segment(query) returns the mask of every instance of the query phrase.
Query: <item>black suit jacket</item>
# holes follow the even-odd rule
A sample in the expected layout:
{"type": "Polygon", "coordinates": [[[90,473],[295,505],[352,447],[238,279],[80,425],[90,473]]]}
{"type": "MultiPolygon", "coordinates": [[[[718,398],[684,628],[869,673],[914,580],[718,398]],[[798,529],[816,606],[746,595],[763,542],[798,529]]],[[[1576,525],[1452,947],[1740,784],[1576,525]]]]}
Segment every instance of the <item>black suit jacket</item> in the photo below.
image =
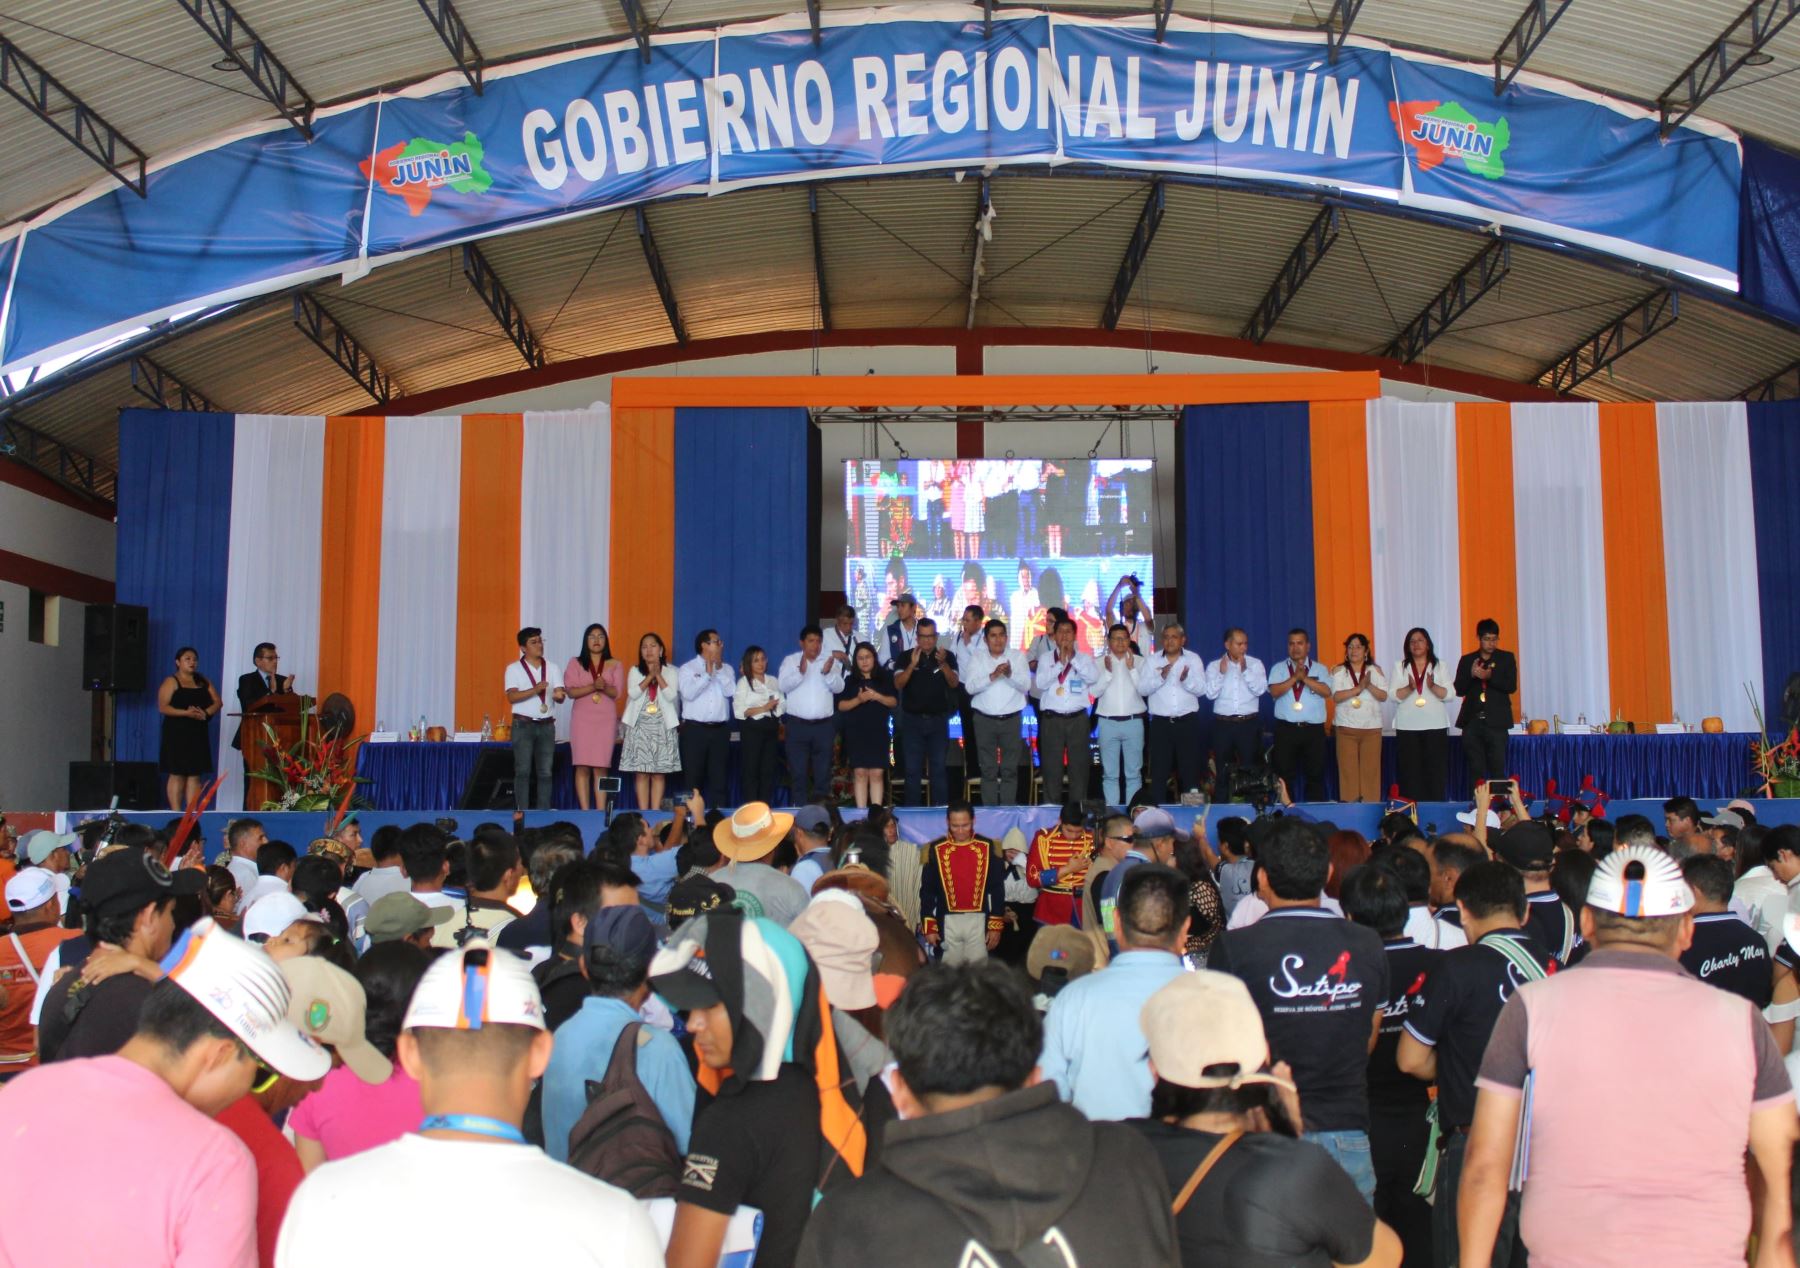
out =
{"type": "Polygon", "coordinates": [[[1463,701],[1457,724],[1459,728],[1466,729],[1473,723],[1501,729],[1510,728],[1514,720],[1511,701],[1512,694],[1517,691],[1517,665],[1514,653],[1497,649],[1493,656],[1493,674],[1486,682],[1474,676],[1471,669],[1479,657],[1478,650],[1464,654],[1458,662],[1454,688],[1463,701]],[[1485,688],[1487,698],[1484,704],[1480,698],[1485,688]]]}
{"type": "MultiPolygon", "coordinates": [[[[247,712],[266,697],[273,694],[259,670],[241,675],[238,681],[237,696],[240,712],[247,712]]],[[[275,680],[281,690],[291,689],[292,677],[276,675],[275,680]]],[[[242,720],[232,740],[232,747],[241,750],[242,720]]]]}

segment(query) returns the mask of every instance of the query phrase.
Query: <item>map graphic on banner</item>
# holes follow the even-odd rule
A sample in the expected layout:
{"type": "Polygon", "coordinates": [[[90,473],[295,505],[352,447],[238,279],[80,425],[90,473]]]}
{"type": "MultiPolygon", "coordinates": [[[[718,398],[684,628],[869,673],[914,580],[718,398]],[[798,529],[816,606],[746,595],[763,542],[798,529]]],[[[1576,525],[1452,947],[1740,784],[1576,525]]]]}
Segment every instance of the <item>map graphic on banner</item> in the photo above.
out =
{"type": "Polygon", "coordinates": [[[1662,138],[1656,114],[1524,72],[1496,99],[1490,72],[1352,37],[1331,61],[1320,33],[1265,30],[1172,17],[1160,42],[1148,16],[1109,20],[1003,9],[989,15],[960,4],[825,13],[817,45],[806,15],[652,38],[647,63],[634,42],[571,51],[491,70],[480,96],[454,74],[386,96],[319,111],[311,143],[279,124],[152,167],[147,200],[104,182],[1,238],[0,372],[10,372],[193,308],[374,267],[405,254],[601,210],[764,184],[918,171],[1066,165],[1307,186],[1498,224],[1736,288],[1742,158],[1734,132],[1694,119],[1662,138]]]}

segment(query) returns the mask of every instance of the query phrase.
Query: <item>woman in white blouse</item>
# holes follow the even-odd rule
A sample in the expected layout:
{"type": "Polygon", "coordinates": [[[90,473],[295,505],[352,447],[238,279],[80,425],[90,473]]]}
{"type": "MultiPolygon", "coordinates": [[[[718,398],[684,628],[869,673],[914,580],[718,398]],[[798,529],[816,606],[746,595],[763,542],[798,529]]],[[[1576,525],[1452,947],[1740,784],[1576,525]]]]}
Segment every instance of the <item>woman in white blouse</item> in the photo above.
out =
{"type": "Polygon", "coordinates": [[[1374,660],[1367,635],[1353,632],[1344,642],[1345,659],[1330,672],[1335,721],[1334,726],[1341,801],[1373,802],[1382,801],[1381,776],[1382,703],[1388,698],[1387,680],[1374,660]]]}
{"type": "Polygon", "coordinates": [[[776,679],[768,674],[768,658],[763,647],[752,645],[744,651],[734,697],[734,712],[740,723],[740,804],[754,802],[773,804],[776,778],[776,756],[779,743],[780,719],[784,712],[784,698],[776,679]]]}
{"type": "Polygon", "coordinates": [[[666,647],[658,634],[650,633],[641,638],[638,661],[629,672],[627,680],[627,703],[621,720],[626,733],[620,760],[621,771],[634,773],[637,805],[641,810],[653,810],[661,806],[666,775],[682,770],[677,735],[679,724],[679,696],[677,671],[666,663],[666,647]]]}
{"type": "Polygon", "coordinates": [[[1416,626],[1405,635],[1405,656],[1396,664],[1390,678],[1397,707],[1393,718],[1397,744],[1398,779],[1401,796],[1411,800],[1441,800],[1445,795],[1448,766],[1448,714],[1446,703],[1455,688],[1452,673],[1436,656],[1431,637],[1425,629],[1416,626]]]}

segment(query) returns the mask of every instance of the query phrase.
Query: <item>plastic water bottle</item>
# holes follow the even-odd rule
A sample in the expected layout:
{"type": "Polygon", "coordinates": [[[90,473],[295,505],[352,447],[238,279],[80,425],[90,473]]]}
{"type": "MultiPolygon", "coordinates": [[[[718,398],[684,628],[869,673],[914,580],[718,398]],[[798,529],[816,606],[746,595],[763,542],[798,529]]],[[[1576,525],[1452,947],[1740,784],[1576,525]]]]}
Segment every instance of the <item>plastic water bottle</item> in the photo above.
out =
{"type": "Polygon", "coordinates": [[[483,725],[481,731],[481,739],[483,743],[491,742],[493,735],[491,720],[491,715],[484,714],[483,725]]]}
{"type": "Polygon", "coordinates": [[[414,736],[415,740],[422,741],[424,740],[427,728],[427,723],[425,715],[421,714],[414,736]]]}

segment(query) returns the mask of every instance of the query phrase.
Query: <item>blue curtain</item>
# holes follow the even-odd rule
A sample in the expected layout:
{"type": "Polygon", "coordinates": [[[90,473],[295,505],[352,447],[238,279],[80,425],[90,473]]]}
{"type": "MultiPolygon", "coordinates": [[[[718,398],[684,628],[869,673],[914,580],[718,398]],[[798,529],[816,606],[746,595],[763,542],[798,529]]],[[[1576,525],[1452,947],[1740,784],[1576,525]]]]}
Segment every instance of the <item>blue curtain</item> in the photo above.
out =
{"type": "Polygon", "coordinates": [[[768,651],[773,668],[795,645],[798,630],[815,615],[818,575],[816,521],[820,512],[812,424],[805,409],[744,409],[700,408],[675,411],[675,533],[674,628],[670,641],[670,657],[679,664],[692,657],[693,638],[702,628],[718,628],[725,642],[727,662],[735,665],[746,645],[759,643],[768,651]]]}
{"type": "Polygon", "coordinates": [[[1743,298],[1789,321],[1800,322],[1800,158],[1744,136],[1739,258],[1740,286],[1743,298]]]}
{"type": "MultiPolygon", "coordinates": [[[[145,606],[149,612],[149,688],[143,693],[119,697],[116,718],[116,754],[119,760],[156,761],[160,744],[160,718],[156,710],[156,685],[172,671],[175,651],[186,644],[197,648],[201,674],[213,681],[227,710],[235,709],[234,678],[223,664],[235,415],[128,409],[120,414],[116,581],[118,602],[145,606]]],[[[215,754],[222,718],[215,718],[210,727],[215,754]]]]}
{"type": "Polygon", "coordinates": [[[1800,471],[1800,401],[1751,404],[1747,408],[1754,518],[1756,523],[1758,581],[1764,672],[1762,690],[1764,714],[1772,733],[1781,729],[1781,694],[1788,675],[1800,669],[1800,498],[1795,491],[1795,473],[1800,471]]]}
{"type": "MultiPolygon", "coordinates": [[[[1180,424],[1178,496],[1184,503],[1182,579],[1189,647],[1208,662],[1220,656],[1222,631],[1230,625],[1245,628],[1251,653],[1267,664],[1285,658],[1287,630],[1298,625],[1312,631],[1315,621],[1314,549],[1312,533],[1309,408],[1305,402],[1188,407],[1180,424]]],[[[1264,700],[1265,718],[1273,708],[1264,700]]]]}

